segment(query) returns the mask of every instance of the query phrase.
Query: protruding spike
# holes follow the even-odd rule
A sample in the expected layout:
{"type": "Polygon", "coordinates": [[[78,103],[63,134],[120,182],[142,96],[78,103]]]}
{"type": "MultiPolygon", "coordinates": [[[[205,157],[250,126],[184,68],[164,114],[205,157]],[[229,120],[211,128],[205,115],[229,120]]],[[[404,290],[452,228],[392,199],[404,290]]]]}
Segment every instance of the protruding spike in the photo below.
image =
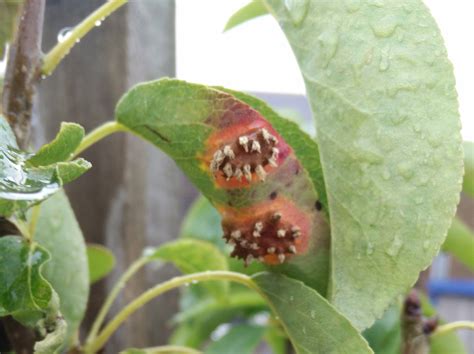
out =
{"type": "Polygon", "coordinates": [[[219,168],[223,161],[225,157],[224,153],[219,149],[214,153],[213,158],[210,164],[210,168],[212,172],[216,172],[219,168]]]}
{"type": "Polygon", "coordinates": [[[272,158],[276,161],[278,157],[279,153],[279,149],[275,147],[273,147],[272,150],[272,158]]]}
{"type": "Polygon", "coordinates": [[[294,254],[298,253],[297,252],[295,245],[290,245],[288,248],[289,252],[294,254]]]}
{"type": "Polygon", "coordinates": [[[223,169],[223,171],[227,178],[225,179],[228,180],[232,177],[233,173],[232,166],[230,163],[226,163],[226,164],[223,169]]]}
{"type": "Polygon", "coordinates": [[[244,239],[244,241],[243,239],[240,243],[240,246],[244,248],[248,248],[248,241],[244,239]]]}
{"type": "Polygon", "coordinates": [[[261,147],[258,141],[257,140],[253,140],[252,142],[251,151],[254,152],[254,151],[260,153],[261,153],[261,147]]]}
{"type": "Polygon", "coordinates": [[[230,145],[225,145],[223,149],[223,154],[228,157],[230,158],[228,159],[233,159],[235,158],[235,154],[230,145]]]}
{"type": "Polygon", "coordinates": [[[277,236],[280,238],[284,238],[286,234],[286,230],[282,229],[279,229],[277,232],[277,236]]]}
{"type": "Polygon", "coordinates": [[[249,254],[246,258],[245,260],[245,264],[247,265],[251,263],[254,259],[253,255],[249,254]]]}
{"type": "Polygon", "coordinates": [[[264,257],[263,256],[259,256],[258,259],[261,263],[262,262],[264,261],[264,257]]]}
{"type": "Polygon", "coordinates": [[[247,136],[243,136],[239,137],[239,144],[244,148],[245,152],[247,152],[248,153],[249,151],[248,147],[248,143],[249,141],[247,136]]]}
{"type": "Polygon", "coordinates": [[[257,175],[260,179],[261,181],[265,181],[265,179],[267,174],[263,167],[261,165],[257,165],[257,166],[255,170],[257,175]]]}
{"type": "Polygon", "coordinates": [[[278,259],[280,263],[284,263],[284,262],[286,258],[284,254],[279,254],[278,257],[278,259]]]}
{"type": "Polygon", "coordinates": [[[278,165],[276,161],[277,160],[272,157],[268,159],[268,162],[271,166],[275,167],[279,166],[278,165]]]}
{"type": "Polygon", "coordinates": [[[300,232],[300,228],[297,226],[293,226],[291,229],[291,230],[293,233],[300,232]]]}
{"type": "Polygon", "coordinates": [[[227,243],[231,245],[235,245],[235,241],[234,240],[230,238],[231,239],[228,239],[227,243]]]}
{"type": "Polygon", "coordinates": [[[280,212],[275,212],[272,216],[272,220],[275,221],[279,221],[281,219],[282,215],[280,212]]]}
{"type": "Polygon", "coordinates": [[[238,181],[241,181],[243,174],[241,169],[240,168],[236,168],[236,170],[234,172],[234,177],[236,177],[238,181]]]}
{"type": "Polygon", "coordinates": [[[293,238],[297,238],[301,235],[301,231],[299,227],[295,226],[294,225],[291,229],[292,236],[293,238]]]}
{"type": "Polygon", "coordinates": [[[254,242],[254,244],[253,242],[250,246],[250,248],[254,250],[258,250],[259,248],[258,244],[254,242]]]}
{"type": "Polygon", "coordinates": [[[272,137],[274,137],[264,128],[262,128],[261,131],[263,139],[268,143],[270,142],[272,137]]]}
{"type": "Polygon", "coordinates": [[[253,237],[257,238],[261,237],[261,236],[260,232],[256,231],[253,231],[253,237]]]}
{"type": "Polygon", "coordinates": [[[263,230],[263,224],[260,220],[259,222],[256,222],[254,226],[255,231],[258,231],[259,232],[263,230]]]}
{"type": "Polygon", "coordinates": [[[267,253],[270,254],[274,254],[276,250],[276,248],[274,247],[270,247],[267,249],[267,253]]]}
{"type": "Polygon", "coordinates": [[[245,164],[243,167],[244,175],[247,180],[247,181],[251,182],[252,178],[251,170],[251,166],[249,164],[245,164]]]}
{"type": "Polygon", "coordinates": [[[235,230],[231,232],[231,237],[237,240],[241,238],[242,235],[240,230],[235,230]]]}

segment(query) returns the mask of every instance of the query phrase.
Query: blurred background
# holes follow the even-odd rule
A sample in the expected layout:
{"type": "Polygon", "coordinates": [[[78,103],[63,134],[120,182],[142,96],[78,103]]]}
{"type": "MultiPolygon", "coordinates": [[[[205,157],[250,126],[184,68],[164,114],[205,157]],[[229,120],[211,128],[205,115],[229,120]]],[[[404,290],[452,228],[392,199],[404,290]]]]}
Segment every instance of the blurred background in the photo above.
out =
{"type": "MultiPolygon", "coordinates": [[[[194,82],[223,86],[252,93],[264,99],[281,112],[299,122],[308,133],[314,134],[314,127],[305,97],[304,83],[291,50],[276,22],[269,16],[258,18],[223,34],[223,29],[229,17],[249,0],[131,0],[128,4],[108,18],[77,45],[52,76],[41,83],[36,100],[33,127],[36,147],[53,138],[61,121],[76,121],[89,130],[112,118],[115,104],[122,94],[137,82],[170,76],[194,82]]],[[[183,217],[198,194],[173,162],[158,150],[132,136],[118,135],[104,140],[83,156],[95,165],[87,176],[68,187],[68,193],[88,242],[102,243],[113,250],[119,262],[112,276],[93,286],[86,328],[96,313],[105,295],[126,266],[136,259],[146,246],[155,246],[177,237],[183,217]]],[[[441,28],[456,75],[464,140],[474,140],[474,49],[472,45],[474,2],[462,0],[445,1],[424,0],[441,28]]],[[[442,317],[448,321],[474,319],[474,274],[460,263],[441,253],[431,268],[422,278],[421,286],[426,289],[442,317]]],[[[172,292],[159,298],[133,316],[117,333],[106,349],[105,353],[116,353],[124,347],[165,344],[171,331],[169,320],[178,309],[178,295],[172,292]]],[[[74,26],[103,2],[94,0],[47,0],[43,49],[51,48],[66,28],[74,26]]],[[[119,307],[134,298],[144,289],[177,273],[172,267],[149,269],[142,275],[133,279],[119,300],[119,307]]],[[[458,215],[474,229],[474,201],[463,196],[458,215]]],[[[474,332],[459,332],[470,351],[474,353],[474,332]]],[[[468,251],[474,256],[474,249],[468,251]]]]}

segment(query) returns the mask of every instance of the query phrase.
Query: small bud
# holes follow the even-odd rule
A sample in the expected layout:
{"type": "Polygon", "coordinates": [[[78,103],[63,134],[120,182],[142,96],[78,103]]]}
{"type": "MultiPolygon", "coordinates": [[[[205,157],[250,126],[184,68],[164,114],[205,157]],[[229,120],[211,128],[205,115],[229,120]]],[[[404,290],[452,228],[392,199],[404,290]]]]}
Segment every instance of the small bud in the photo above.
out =
{"type": "Polygon", "coordinates": [[[279,229],[277,232],[277,236],[280,238],[284,238],[286,234],[286,231],[282,229],[279,229]]]}
{"type": "Polygon", "coordinates": [[[258,165],[255,170],[257,175],[260,179],[261,181],[265,181],[266,176],[267,174],[264,169],[261,165],[258,165]]]}
{"type": "Polygon", "coordinates": [[[259,232],[263,230],[263,223],[259,221],[260,222],[255,223],[254,229],[259,232]]]}
{"type": "Polygon", "coordinates": [[[251,182],[252,178],[251,170],[251,166],[248,164],[243,165],[244,175],[248,182],[251,182]]]}
{"type": "Polygon", "coordinates": [[[260,145],[258,141],[254,140],[252,143],[251,150],[252,152],[256,151],[255,152],[261,153],[261,149],[260,145]]]}
{"type": "Polygon", "coordinates": [[[272,216],[272,220],[275,221],[279,221],[281,219],[282,215],[280,212],[275,212],[272,216]]]}
{"type": "Polygon", "coordinates": [[[267,253],[270,254],[274,254],[276,250],[275,247],[271,247],[267,249],[267,253]]]}
{"type": "Polygon", "coordinates": [[[290,253],[296,254],[297,252],[296,247],[294,245],[290,245],[288,249],[290,253]]]}
{"type": "Polygon", "coordinates": [[[284,263],[285,259],[286,258],[284,254],[279,254],[278,257],[280,263],[284,263]]]}
{"type": "Polygon", "coordinates": [[[277,160],[272,157],[268,159],[268,162],[271,166],[275,167],[279,166],[278,165],[276,161],[277,160]]]}
{"type": "Polygon", "coordinates": [[[231,232],[231,237],[238,240],[239,239],[241,238],[241,231],[239,230],[235,230],[231,232]]]}
{"type": "Polygon", "coordinates": [[[223,149],[223,154],[228,157],[230,158],[228,159],[233,159],[235,158],[235,154],[231,147],[229,145],[225,145],[223,149]]]}
{"type": "Polygon", "coordinates": [[[239,168],[237,168],[234,172],[234,176],[236,177],[238,181],[241,181],[243,174],[241,169],[239,168]]]}
{"type": "Polygon", "coordinates": [[[248,149],[248,143],[249,141],[247,137],[246,136],[243,136],[239,137],[239,144],[244,148],[245,152],[246,152],[250,151],[248,149]]]}

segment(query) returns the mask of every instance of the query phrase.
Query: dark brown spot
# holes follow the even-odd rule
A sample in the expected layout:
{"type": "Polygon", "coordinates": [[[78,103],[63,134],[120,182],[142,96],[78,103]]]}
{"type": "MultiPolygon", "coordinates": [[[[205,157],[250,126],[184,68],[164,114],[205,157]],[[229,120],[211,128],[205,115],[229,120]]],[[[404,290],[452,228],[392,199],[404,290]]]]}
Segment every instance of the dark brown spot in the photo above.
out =
{"type": "Polygon", "coordinates": [[[318,199],[315,203],[315,209],[319,211],[322,210],[322,205],[320,201],[318,199]]]}
{"type": "Polygon", "coordinates": [[[270,199],[273,200],[278,196],[276,195],[278,195],[276,191],[273,191],[270,195],[270,199]]]}

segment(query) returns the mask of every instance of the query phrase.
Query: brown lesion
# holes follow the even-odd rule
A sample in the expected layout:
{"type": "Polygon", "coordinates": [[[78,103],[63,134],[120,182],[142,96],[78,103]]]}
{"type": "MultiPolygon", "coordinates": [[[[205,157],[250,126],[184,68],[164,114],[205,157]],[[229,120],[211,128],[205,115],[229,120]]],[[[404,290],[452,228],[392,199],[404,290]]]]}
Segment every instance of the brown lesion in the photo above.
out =
{"type": "Polygon", "coordinates": [[[308,244],[308,239],[311,228],[311,222],[309,217],[288,200],[280,197],[272,201],[267,201],[244,209],[223,211],[223,219],[222,224],[225,241],[235,247],[230,256],[245,260],[246,265],[255,259],[271,265],[282,263],[293,256],[305,252],[308,244]]]}

